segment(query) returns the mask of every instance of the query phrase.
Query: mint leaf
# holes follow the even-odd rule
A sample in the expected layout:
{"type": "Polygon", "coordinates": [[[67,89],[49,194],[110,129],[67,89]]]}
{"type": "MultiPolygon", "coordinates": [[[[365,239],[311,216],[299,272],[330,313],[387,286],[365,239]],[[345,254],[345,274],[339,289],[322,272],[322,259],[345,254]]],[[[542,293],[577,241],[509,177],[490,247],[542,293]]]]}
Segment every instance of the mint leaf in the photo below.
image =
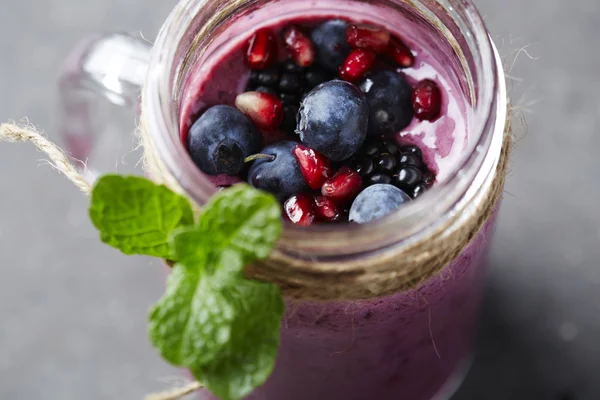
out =
{"type": "Polygon", "coordinates": [[[127,255],[136,254],[154,256],[166,259],[172,259],[172,254],[168,241],[170,233],[177,227],[193,224],[193,215],[191,207],[187,199],[179,195],[162,185],[157,185],[145,178],[132,176],[128,177],[116,175],[104,175],[96,182],[91,195],[90,217],[94,225],[100,232],[101,241],[120,250],[127,255]]]}
{"type": "Polygon", "coordinates": [[[271,251],[274,243],[281,233],[282,226],[280,221],[281,215],[280,206],[273,196],[244,184],[238,184],[214,196],[204,208],[199,221],[199,230],[203,232],[209,232],[214,252],[230,248],[240,253],[247,264],[255,260],[267,257],[271,251]]]}
{"type": "Polygon", "coordinates": [[[243,266],[268,255],[281,232],[280,206],[274,197],[245,185],[237,185],[216,195],[204,208],[199,221],[195,226],[180,228],[173,232],[170,243],[174,257],[177,261],[167,282],[166,293],[152,309],[149,316],[149,335],[152,343],[166,360],[176,365],[190,369],[200,381],[223,400],[240,399],[266,380],[272,370],[279,341],[279,329],[284,307],[278,286],[244,279],[242,273],[243,266]]]}
{"type": "Polygon", "coordinates": [[[279,345],[279,333],[284,306],[280,291],[276,285],[245,280],[239,280],[235,286],[230,286],[224,289],[224,295],[232,304],[236,304],[236,314],[231,329],[231,336],[227,346],[223,347],[217,357],[208,364],[191,368],[193,375],[205,386],[222,400],[235,400],[243,398],[250,394],[255,388],[263,384],[271,374],[279,345]]]}
{"type": "Polygon", "coordinates": [[[204,365],[212,360],[230,340],[231,328],[235,315],[235,305],[229,303],[221,292],[212,288],[209,281],[202,279],[198,269],[187,268],[181,264],[176,264],[168,278],[166,291],[159,303],[154,306],[149,315],[149,333],[151,342],[168,362],[178,366],[204,365]]]}

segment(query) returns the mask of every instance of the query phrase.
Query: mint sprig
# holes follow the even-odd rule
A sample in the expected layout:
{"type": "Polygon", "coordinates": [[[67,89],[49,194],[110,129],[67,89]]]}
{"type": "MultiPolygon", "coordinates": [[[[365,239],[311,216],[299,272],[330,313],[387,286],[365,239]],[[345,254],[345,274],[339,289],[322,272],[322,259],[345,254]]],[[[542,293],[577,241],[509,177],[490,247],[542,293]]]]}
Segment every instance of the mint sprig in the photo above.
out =
{"type": "Polygon", "coordinates": [[[107,175],[100,178],[95,185],[92,192],[89,213],[94,226],[99,230],[101,240],[129,255],[138,254],[170,259],[171,255],[168,239],[170,234],[176,227],[193,224],[193,212],[187,199],[173,192],[164,186],[155,184],[144,178],[132,176],[107,175]]]}
{"type": "Polygon", "coordinates": [[[194,223],[190,206],[186,199],[143,178],[105,176],[100,179],[94,189],[90,214],[95,225],[100,230],[102,240],[128,254],[148,254],[175,261],[164,295],[151,310],[149,316],[149,336],[152,344],[169,363],[189,369],[200,382],[223,400],[236,400],[245,397],[255,388],[265,382],[273,368],[279,341],[279,330],[284,309],[282,296],[276,285],[248,280],[243,277],[242,270],[245,265],[268,256],[281,232],[280,206],[272,196],[242,184],[220,192],[202,209],[198,222],[194,223]]]}

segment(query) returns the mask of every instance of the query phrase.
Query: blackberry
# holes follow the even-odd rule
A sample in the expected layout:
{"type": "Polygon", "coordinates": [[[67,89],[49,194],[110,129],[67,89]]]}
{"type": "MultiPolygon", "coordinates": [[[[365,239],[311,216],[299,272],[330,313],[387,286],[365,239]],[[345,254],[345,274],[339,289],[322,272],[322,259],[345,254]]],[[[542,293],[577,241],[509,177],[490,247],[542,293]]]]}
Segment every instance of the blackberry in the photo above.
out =
{"type": "Polygon", "coordinates": [[[245,91],[255,91],[273,94],[278,96],[284,106],[284,118],[280,128],[287,133],[294,133],[296,126],[296,115],[301,102],[312,89],[320,84],[334,79],[335,75],[319,66],[313,66],[306,68],[300,67],[292,59],[288,59],[277,64],[266,70],[252,71],[245,91]]]}
{"type": "Polygon", "coordinates": [[[281,75],[278,69],[276,67],[270,69],[257,72],[255,76],[255,82],[259,85],[275,88],[279,82],[281,75]]]}
{"type": "Polygon", "coordinates": [[[399,147],[396,143],[388,141],[379,142],[371,141],[364,144],[360,151],[349,163],[363,178],[366,186],[378,184],[391,184],[401,189],[413,198],[420,196],[430,187],[434,179],[433,173],[427,169],[423,161],[421,150],[416,146],[405,146],[399,147]]]}
{"type": "Polygon", "coordinates": [[[299,96],[295,95],[296,94],[284,93],[278,93],[278,95],[283,105],[288,105],[299,106],[300,100],[299,96]]]}
{"type": "Polygon", "coordinates": [[[283,117],[283,121],[280,127],[283,131],[291,133],[295,131],[297,123],[297,115],[299,107],[295,105],[284,105],[283,111],[284,115],[283,117]]]}
{"type": "Polygon", "coordinates": [[[275,89],[269,87],[263,86],[259,86],[255,88],[254,91],[265,93],[274,94],[272,95],[277,95],[277,93],[275,89]]]}
{"type": "Polygon", "coordinates": [[[283,93],[292,93],[292,94],[301,92],[303,88],[303,80],[301,75],[297,73],[291,72],[284,72],[281,76],[279,83],[279,91],[283,93]]]}

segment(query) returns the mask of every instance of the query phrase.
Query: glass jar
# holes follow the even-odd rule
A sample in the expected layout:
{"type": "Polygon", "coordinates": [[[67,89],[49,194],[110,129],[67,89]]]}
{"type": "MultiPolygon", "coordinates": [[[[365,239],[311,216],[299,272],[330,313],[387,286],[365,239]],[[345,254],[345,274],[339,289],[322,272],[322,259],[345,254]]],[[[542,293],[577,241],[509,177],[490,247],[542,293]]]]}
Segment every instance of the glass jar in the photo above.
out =
{"type": "MultiPolygon", "coordinates": [[[[480,16],[470,0],[326,0],[301,1],[297,0],[182,0],[165,22],[152,48],[147,41],[125,34],[95,36],[83,41],[67,60],[60,84],[64,114],[62,133],[75,157],[88,160],[88,175],[106,171],[115,161],[115,147],[126,153],[131,148],[132,138],[114,127],[106,129],[107,118],[97,100],[103,99],[113,106],[143,111],[144,126],[161,162],[189,198],[201,205],[215,192],[215,187],[193,164],[180,140],[182,99],[191,73],[202,73],[201,65],[232,36],[230,27],[252,14],[255,25],[296,13],[355,12],[358,7],[365,18],[383,25],[393,24],[395,16],[402,15],[434,31],[457,73],[458,84],[469,106],[465,113],[468,136],[458,158],[437,184],[417,201],[378,222],[364,225],[323,225],[305,228],[287,225],[277,248],[281,263],[341,265],[359,260],[366,270],[383,255],[401,255],[406,247],[439,229],[451,232],[473,213],[493,181],[503,142],[506,114],[506,93],[501,63],[480,16]]],[[[274,373],[250,398],[270,400],[339,399],[349,400],[446,399],[453,393],[468,367],[475,336],[485,258],[495,218],[495,211],[460,254],[442,270],[409,289],[395,293],[371,293],[355,299],[321,301],[297,299],[292,287],[281,332],[281,343],[274,373]]],[[[317,276],[313,284],[339,285],[339,297],[343,298],[344,281],[320,283],[317,276]]]]}

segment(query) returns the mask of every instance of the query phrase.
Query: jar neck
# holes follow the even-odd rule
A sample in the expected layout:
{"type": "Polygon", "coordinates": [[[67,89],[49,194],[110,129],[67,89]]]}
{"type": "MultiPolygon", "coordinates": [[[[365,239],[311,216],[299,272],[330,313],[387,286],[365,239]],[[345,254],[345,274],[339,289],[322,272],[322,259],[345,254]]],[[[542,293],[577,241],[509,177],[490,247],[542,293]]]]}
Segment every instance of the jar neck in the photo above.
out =
{"type": "MultiPolygon", "coordinates": [[[[481,17],[471,2],[464,0],[387,0],[367,2],[343,0],[337,3],[340,8],[353,4],[367,4],[407,12],[429,23],[445,41],[460,65],[461,85],[469,104],[466,114],[470,139],[459,160],[442,182],[438,183],[420,198],[380,221],[364,225],[318,225],[310,227],[298,227],[287,223],[278,246],[287,253],[315,257],[343,257],[376,250],[400,243],[408,243],[456,212],[472,194],[481,188],[486,177],[494,171],[493,161],[500,152],[501,141],[492,139],[502,136],[505,108],[505,92],[494,50],[481,17]]],[[[225,40],[224,30],[238,17],[276,4],[289,3],[286,7],[271,7],[269,17],[277,18],[277,12],[289,14],[298,6],[300,11],[306,6],[297,0],[268,0],[264,1],[232,0],[189,0],[180,2],[170,15],[157,38],[143,95],[142,107],[146,120],[146,127],[161,160],[191,200],[201,205],[215,192],[215,187],[193,164],[179,138],[179,106],[186,80],[196,65],[209,56],[212,49],[225,40]]],[[[317,12],[321,4],[317,1],[310,12],[317,12]]]]}

